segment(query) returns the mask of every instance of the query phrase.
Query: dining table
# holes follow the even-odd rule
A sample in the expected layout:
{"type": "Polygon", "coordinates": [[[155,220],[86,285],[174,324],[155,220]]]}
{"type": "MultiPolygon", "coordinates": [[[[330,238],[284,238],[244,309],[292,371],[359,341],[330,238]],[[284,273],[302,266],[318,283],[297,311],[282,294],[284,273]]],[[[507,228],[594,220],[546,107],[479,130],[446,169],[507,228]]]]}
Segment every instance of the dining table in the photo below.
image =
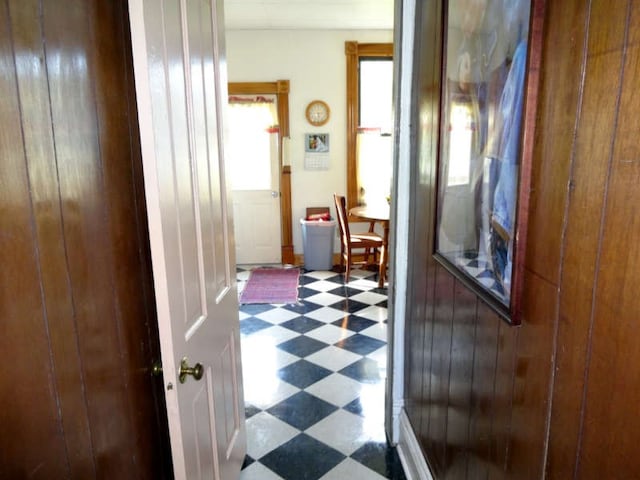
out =
{"type": "Polygon", "coordinates": [[[386,275],[388,256],[389,223],[390,215],[390,206],[387,204],[378,204],[376,205],[369,205],[357,206],[349,209],[349,216],[358,218],[366,221],[380,223],[383,230],[383,247],[379,261],[378,287],[383,288],[386,275]]]}

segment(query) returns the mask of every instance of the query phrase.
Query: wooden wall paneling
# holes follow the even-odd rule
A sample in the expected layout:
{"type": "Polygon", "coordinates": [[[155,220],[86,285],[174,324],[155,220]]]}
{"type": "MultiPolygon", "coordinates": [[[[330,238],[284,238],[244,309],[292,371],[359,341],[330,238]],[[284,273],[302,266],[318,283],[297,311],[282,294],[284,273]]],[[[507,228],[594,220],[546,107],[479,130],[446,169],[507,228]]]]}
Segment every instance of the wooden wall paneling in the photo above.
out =
{"type": "Polygon", "coordinates": [[[422,307],[422,316],[418,317],[422,319],[420,323],[422,326],[422,360],[420,373],[422,380],[422,385],[419,403],[420,414],[419,433],[419,437],[425,446],[430,445],[429,431],[430,427],[430,419],[431,397],[430,398],[432,376],[431,375],[432,362],[434,346],[433,335],[434,324],[433,319],[435,272],[431,258],[422,264],[424,281],[421,287],[423,292],[422,307]]]}
{"type": "MultiPolygon", "coordinates": [[[[426,327],[425,323],[413,322],[407,325],[406,332],[406,352],[409,352],[405,359],[406,364],[410,373],[405,380],[405,409],[414,429],[418,435],[421,429],[422,417],[424,401],[423,398],[423,388],[424,384],[427,380],[423,374],[424,370],[425,352],[425,331],[426,327]]],[[[414,303],[410,306],[408,314],[413,315],[421,315],[424,311],[424,290],[421,292],[419,287],[424,286],[424,282],[416,281],[413,286],[411,297],[414,303]]]]}
{"type": "MultiPolygon", "coordinates": [[[[425,331],[427,327],[426,322],[408,321],[405,327],[405,358],[406,372],[404,389],[405,395],[405,410],[417,437],[421,435],[422,414],[425,409],[426,402],[423,396],[424,386],[429,377],[424,375],[425,369],[425,331]]],[[[408,273],[410,278],[406,301],[407,311],[407,317],[413,319],[424,318],[425,314],[426,291],[427,285],[425,268],[427,263],[428,252],[427,241],[411,243],[409,255],[412,260],[409,264],[408,273]]],[[[410,229],[412,238],[426,238],[428,234],[425,228],[424,223],[415,217],[417,211],[425,212],[425,201],[423,190],[420,186],[412,186],[414,193],[412,201],[416,203],[411,209],[414,216],[410,222],[410,229]]]]}
{"type": "Polygon", "coordinates": [[[4,1],[0,7],[0,123],[0,223],[0,256],[2,267],[0,271],[0,316],[3,325],[0,346],[4,359],[0,368],[0,381],[3,387],[0,403],[0,419],[3,430],[0,440],[0,475],[4,478],[63,478],[69,475],[68,465],[58,460],[66,457],[63,435],[56,399],[56,385],[54,381],[54,368],[49,353],[49,340],[47,328],[47,316],[40,287],[39,260],[36,247],[36,239],[21,128],[22,121],[17,94],[18,90],[14,57],[23,53],[14,51],[8,6],[4,1]],[[46,449],[34,448],[30,441],[36,437],[46,449]]]}
{"type": "Polygon", "coordinates": [[[419,78],[417,89],[418,98],[417,109],[419,135],[417,139],[418,149],[418,159],[414,177],[420,189],[422,203],[415,206],[415,223],[420,225],[421,233],[416,239],[418,244],[424,244],[426,261],[417,267],[423,268],[422,277],[426,283],[421,287],[425,293],[424,306],[424,315],[417,318],[420,323],[424,322],[425,348],[422,375],[424,379],[422,395],[420,437],[424,448],[430,451],[436,446],[432,432],[432,416],[434,377],[431,373],[434,365],[434,358],[437,354],[435,335],[435,293],[437,272],[433,258],[433,233],[432,226],[434,222],[435,210],[434,200],[435,196],[432,180],[436,167],[434,162],[438,144],[437,133],[431,126],[438,124],[440,104],[439,88],[440,80],[439,41],[441,35],[439,22],[440,2],[421,2],[419,16],[422,27],[420,42],[420,56],[422,60],[418,67],[414,67],[414,72],[418,72],[419,78]]]}
{"type": "Polygon", "coordinates": [[[494,411],[494,389],[496,373],[497,349],[500,320],[484,302],[478,300],[477,305],[475,340],[474,344],[473,371],[471,386],[468,452],[468,461],[466,473],[466,478],[473,479],[487,479],[489,468],[491,460],[491,430],[494,411]]]}
{"type": "MultiPolygon", "coordinates": [[[[121,33],[124,39],[126,61],[124,63],[128,87],[127,100],[129,129],[130,165],[132,171],[136,220],[136,233],[139,246],[140,284],[137,289],[137,293],[145,306],[144,324],[146,328],[146,335],[143,339],[148,342],[149,362],[160,361],[160,347],[151,259],[150,252],[143,170],[139,133],[132,52],[130,42],[130,36],[128,8],[122,8],[122,24],[121,33]]],[[[154,378],[151,391],[146,394],[152,394],[155,432],[152,439],[147,440],[153,450],[155,468],[149,471],[149,475],[158,475],[154,478],[169,480],[173,478],[173,471],[163,379],[159,376],[154,378]]],[[[145,368],[145,374],[149,374],[145,368]]]]}
{"type": "Polygon", "coordinates": [[[89,47],[93,41],[91,27],[95,28],[91,14],[91,5],[83,1],[67,2],[63,10],[59,5],[44,4],[44,35],[49,46],[46,59],[51,97],[51,108],[57,157],[67,257],[75,310],[82,369],[91,429],[91,439],[97,470],[105,477],[125,476],[135,470],[134,460],[128,452],[134,451],[134,440],[136,433],[131,427],[132,423],[126,397],[126,380],[122,372],[124,367],[119,361],[122,355],[118,327],[123,315],[114,302],[115,288],[113,251],[109,241],[107,201],[105,193],[95,94],[97,70],[89,47]]]}
{"type": "Polygon", "coordinates": [[[423,337],[422,368],[420,372],[422,379],[422,390],[419,404],[420,412],[419,437],[425,449],[430,449],[434,447],[433,439],[430,435],[431,428],[432,388],[433,376],[431,373],[433,366],[433,360],[436,347],[434,336],[435,279],[437,274],[434,262],[429,249],[429,257],[423,267],[424,269],[423,274],[424,282],[423,289],[424,293],[423,306],[423,315],[419,317],[420,321],[419,323],[424,324],[423,333],[423,337]]]}
{"type": "Polygon", "coordinates": [[[513,402],[513,396],[516,377],[516,357],[519,328],[515,328],[509,325],[486,305],[481,311],[485,310],[480,318],[487,316],[498,325],[496,348],[496,365],[493,383],[493,399],[491,421],[490,446],[489,458],[490,458],[488,478],[494,480],[505,478],[509,462],[511,443],[511,425],[513,402]]]}
{"type": "Polygon", "coordinates": [[[430,372],[431,378],[429,400],[430,404],[428,437],[434,445],[429,451],[431,465],[437,478],[443,478],[448,468],[450,451],[447,442],[447,422],[451,357],[451,351],[453,320],[453,303],[455,279],[442,267],[437,264],[435,276],[435,292],[433,326],[433,347],[430,372]]]}
{"type": "Polygon", "coordinates": [[[407,302],[407,315],[414,321],[409,321],[406,326],[406,360],[410,374],[405,380],[405,389],[407,400],[406,411],[418,438],[427,441],[429,406],[430,408],[429,395],[431,377],[429,373],[431,361],[433,302],[433,288],[434,282],[429,280],[434,271],[430,267],[431,248],[429,222],[424,218],[429,218],[430,204],[429,190],[423,185],[413,185],[415,193],[414,200],[415,204],[411,209],[413,213],[411,224],[412,237],[421,239],[411,245],[409,274],[411,288],[407,302]]]}
{"type": "MultiPolygon", "coordinates": [[[[405,409],[416,433],[420,434],[424,401],[423,400],[423,384],[429,379],[424,377],[425,345],[425,336],[426,322],[407,322],[405,333],[405,360],[409,374],[405,379],[405,409]]],[[[409,266],[408,273],[412,279],[408,293],[407,304],[407,315],[412,318],[423,318],[425,314],[426,276],[424,271],[427,261],[427,254],[425,242],[420,242],[411,246],[410,256],[412,260],[409,266]]],[[[421,236],[426,234],[421,222],[412,221],[410,229],[414,230],[413,235],[421,236]]],[[[416,198],[416,203],[422,203],[422,198],[416,198]]]]}
{"type": "Polygon", "coordinates": [[[620,78],[615,72],[620,72],[626,17],[625,6],[593,2],[591,12],[580,11],[580,15],[589,15],[588,41],[582,93],[574,148],[572,152],[571,187],[568,191],[568,204],[560,290],[561,294],[558,330],[558,345],[553,402],[550,426],[549,453],[547,468],[553,478],[564,479],[573,477],[577,458],[582,417],[582,406],[587,352],[589,348],[590,325],[593,317],[593,290],[600,239],[600,229],[615,120],[620,78]]]}
{"type": "MultiPolygon", "coordinates": [[[[405,378],[405,394],[406,400],[405,409],[418,439],[421,435],[423,430],[422,426],[424,421],[423,414],[428,411],[427,404],[424,397],[424,389],[429,380],[429,376],[425,374],[425,364],[427,357],[427,343],[431,341],[425,337],[426,332],[430,327],[429,322],[410,321],[406,323],[405,338],[405,360],[409,374],[405,378]]],[[[411,279],[407,299],[407,314],[409,318],[416,318],[423,319],[426,315],[426,300],[427,292],[426,267],[429,254],[427,241],[413,243],[410,247],[410,262],[408,273],[411,279]]],[[[420,218],[415,218],[416,215],[421,215],[428,210],[428,200],[425,196],[424,186],[413,184],[412,188],[415,193],[412,201],[416,203],[411,209],[414,216],[410,223],[411,237],[426,239],[429,234],[424,221],[420,218]]]]}
{"type": "Polygon", "coordinates": [[[466,478],[469,450],[469,434],[471,407],[471,386],[473,382],[473,369],[476,341],[476,334],[477,296],[459,281],[455,280],[454,285],[452,332],[450,355],[449,384],[447,411],[446,443],[449,449],[446,474],[443,478],[457,479],[466,478]]]}
{"type": "MultiPolygon", "coordinates": [[[[413,192],[411,209],[410,234],[412,238],[421,239],[410,245],[410,255],[411,260],[408,271],[410,279],[407,301],[407,316],[411,319],[425,319],[428,315],[428,288],[433,288],[433,284],[426,279],[429,274],[428,266],[431,253],[429,222],[424,219],[428,217],[430,210],[430,202],[429,191],[423,183],[416,181],[411,186],[413,192]]],[[[424,399],[425,389],[428,393],[429,375],[425,375],[429,363],[431,338],[426,336],[432,325],[428,320],[424,321],[410,321],[406,323],[405,339],[406,337],[405,360],[409,374],[405,379],[406,412],[419,439],[423,435],[425,419],[424,414],[428,412],[428,401],[424,399]]],[[[417,174],[421,167],[417,164],[421,159],[411,163],[412,179],[420,178],[417,174]]],[[[418,138],[423,132],[417,132],[418,138]]]]}
{"type": "Polygon", "coordinates": [[[62,235],[62,220],[59,201],[57,176],[47,81],[47,72],[44,66],[45,55],[38,1],[23,1],[11,0],[9,6],[16,52],[16,63],[26,158],[28,165],[29,178],[40,263],[41,280],[46,311],[52,358],[57,372],[55,379],[70,473],[78,478],[88,478],[96,474],[92,458],[89,427],[86,404],[82,387],[82,372],[78,362],[79,354],[76,338],[77,334],[70,288],[66,279],[65,247],[62,235]]]}
{"type": "Polygon", "coordinates": [[[443,272],[433,259],[434,245],[433,226],[435,222],[435,201],[436,195],[435,182],[438,141],[438,129],[433,127],[438,125],[440,117],[441,48],[442,36],[440,24],[442,5],[439,1],[421,2],[420,11],[420,19],[422,27],[420,42],[420,56],[422,60],[414,70],[418,73],[420,80],[417,85],[418,102],[416,110],[419,132],[417,139],[418,151],[414,178],[420,192],[420,203],[415,206],[415,230],[420,232],[415,241],[425,249],[425,257],[422,264],[414,264],[417,269],[422,269],[419,274],[424,282],[421,287],[424,292],[424,312],[414,320],[424,325],[424,348],[422,373],[423,383],[421,410],[420,438],[425,449],[429,452],[430,467],[435,470],[446,468],[444,450],[434,455],[432,454],[446,438],[446,405],[448,389],[448,373],[446,378],[447,386],[439,383],[445,381],[442,348],[446,347],[446,326],[435,321],[440,308],[437,302],[439,284],[438,279],[443,272]],[[440,377],[432,373],[440,366],[440,377]],[[443,332],[445,336],[445,342],[439,343],[443,332]],[[433,413],[434,405],[437,412],[433,413]]]}
{"type": "MultiPolygon", "coordinates": [[[[422,433],[419,438],[437,478],[537,479],[542,478],[633,478],[640,469],[640,458],[635,452],[640,436],[635,406],[640,402],[640,354],[637,348],[637,314],[640,304],[637,288],[640,266],[640,251],[633,246],[640,233],[640,213],[637,206],[637,186],[640,182],[640,146],[638,142],[640,99],[636,91],[640,81],[640,7],[633,1],[612,3],[571,1],[547,2],[540,93],[535,136],[531,211],[525,273],[522,327],[509,327],[482,303],[478,304],[472,348],[459,348],[470,341],[464,330],[466,316],[458,317],[467,301],[446,272],[428,262],[424,271],[414,270],[412,281],[422,274],[425,283],[411,293],[425,308],[412,308],[409,323],[425,322],[425,334],[432,324],[431,365],[422,357],[424,384],[429,389],[412,402],[424,404],[429,413],[420,412],[422,433]],[[464,475],[455,469],[459,443],[468,453],[468,468],[464,475]],[[460,428],[468,420],[468,443],[457,441],[460,428]],[[491,384],[488,405],[482,402],[485,384],[491,384]],[[468,418],[452,412],[459,405],[468,410],[468,418]],[[482,463],[482,453],[488,451],[489,467],[482,463]],[[458,403],[470,391],[470,403],[458,403]],[[434,301],[430,308],[429,292],[433,287],[434,301]],[[473,364],[472,377],[468,377],[469,361],[473,364]],[[488,434],[486,444],[477,439],[488,434]]],[[[429,96],[420,90],[417,117],[419,122],[417,180],[424,198],[436,182],[431,170],[436,154],[430,149],[428,132],[436,131],[424,103],[429,96]]],[[[420,52],[420,77],[428,74],[436,47],[420,52]]],[[[429,342],[409,339],[407,349],[429,348],[429,342]]],[[[434,8],[440,2],[424,2],[422,9],[434,8]]],[[[416,222],[427,222],[427,216],[414,215],[416,222]]],[[[419,358],[417,352],[407,351],[411,358],[419,358]]],[[[414,232],[414,242],[425,241],[414,232]]]]}
{"type": "MultiPolygon", "coordinates": [[[[432,382],[435,377],[431,374],[436,343],[434,336],[435,280],[437,272],[432,256],[433,250],[434,192],[432,181],[435,170],[435,155],[437,151],[437,132],[433,128],[439,121],[440,52],[439,47],[441,39],[440,20],[441,2],[422,2],[416,6],[419,25],[419,53],[414,70],[417,74],[413,84],[417,99],[414,112],[418,120],[415,125],[417,150],[412,164],[413,214],[412,228],[413,242],[411,281],[414,296],[407,304],[411,306],[409,325],[415,325],[421,336],[412,337],[413,344],[408,350],[412,356],[420,359],[420,369],[411,373],[411,377],[417,377],[419,386],[415,412],[407,412],[423,448],[430,453],[437,443],[431,435],[432,382]]],[[[429,461],[435,461],[429,453],[429,461]]]]}
{"type": "MultiPolygon", "coordinates": [[[[543,477],[543,471],[546,452],[547,426],[550,404],[551,377],[553,370],[553,333],[557,312],[557,286],[532,272],[526,270],[525,283],[526,287],[523,299],[523,324],[519,329],[515,355],[516,359],[512,404],[511,435],[507,467],[510,478],[521,480],[537,480],[543,477]]],[[[537,235],[532,238],[534,242],[545,241],[544,232],[538,230],[537,235]]]]}
{"type": "Polygon", "coordinates": [[[530,209],[523,302],[523,322],[518,339],[511,425],[512,437],[507,466],[510,478],[527,479],[541,478],[546,460],[546,439],[550,412],[558,313],[558,291],[563,240],[563,227],[566,202],[566,194],[576,121],[575,117],[581,89],[574,86],[581,85],[582,56],[573,54],[581,49],[585,25],[574,19],[577,13],[578,20],[586,17],[581,14],[582,2],[568,1],[549,5],[545,13],[545,31],[538,112],[540,121],[536,127],[536,143],[533,154],[532,199],[530,209]]]}
{"type": "Polygon", "coordinates": [[[108,235],[112,250],[114,293],[118,314],[115,318],[120,352],[120,370],[127,401],[129,428],[137,434],[131,440],[136,446],[130,451],[137,478],[160,478],[162,462],[157,461],[153,452],[162,451],[161,438],[158,434],[152,384],[154,380],[150,374],[153,357],[147,324],[151,319],[148,311],[149,303],[144,303],[141,293],[145,272],[140,258],[141,242],[148,248],[148,238],[138,238],[138,222],[146,220],[136,218],[136,197],[135,182],[143,179],[134,177],[133,163],[122,159],[132,158],[131,131],[139,129],[135,117],[130,117],[127,102],[135,102],[132,79],[127,77],[126,52],[129,47],[129,31],[123,2],[94,2],[90,14],[94,37],[92,55],[96,73],[95,82],[97,122],[107,210],[104,227],[108,235]]]}
{"type": "Polygon", "coordinates": [[[558,283],[563,215],[566,197],[566,184],[558,179],[568,179],[568,173],[575,127],[575,114],[580,91],[581,77],[582,56],[574,53],[582,51],[585,25],[584,2],[579,0],[570,0],[561,2],[547,2],[545,19],[543,51],[538,110],[539,122],[536,129],[531,185],[530,213],[528,226],[529,234],[525,266],[553,283],[558,283]],[[535,232],[547,231],[545,239],[534,240],[535,232]]]}
{"type": "Polygon", "coordinates": [[[5,320],[1,347],[12,370],[0,369],[0,382],[12,386],[11,397],[3,397],[1,419],[4,431],[0,445],[0,478],[92,478],[101,477],[172,478],[162,391],[155,398],[148,369],[158,348],[137,128],[126,2],[66,2],[62,7],[33,0],[9,0],[0,6],[0,71],[0,123],[0,211],[2,258],[1,316],[5,320]]]}
{"type": "Polygon", "coordinates": [[[637,286],[640,275],[640,250],[636,247],[640,232],[640,211],[637,200],[640,181],[640,146],[638,142],[640,101],[637,91],[640,79],[640,8],[635,1],[619,7],[627,12],[626,24],[618,26],[626,32],[622,51],[624,64],[622,75],[619,107],[609,176],[607,180],[605,209],[601,232],[601,255],[598,259],[592,343],[587,360],[588,374],[583,435],[577,472],[579,477],[608,478],[634,478],[640,470],[640,460],[637,449],[640,438],[640,421],[637,414],[637,406],[640,401],[640,351],[638,347],[638,313],[640,309],[640,297],[637,286]]]}
{"type": "MultiPolygon", "coordinates": [[[[411,260],[408,273],[411,279],[407,302],[407,313],[409,318],[416,320],[407,322],[405,336],[407,340],[406,359],[410,374],[405,380],[405,390],[408,401],[406,407],[407,415],[419,439],[426,440],[429,404],[428,397],[430,378],[429,374],[431,337],[432,323],[427,319],[431,316],[428,310],[433,306],[429,301],[429,289],[433,290],[433,282],[429,282],[427,278],[431,272],[428,268],[432,245],[430,241],[431,233],[430,229],[431,201],[429,188],[420,172],[428,168],[427,160],[422,156],[411,162],[411,170],[414,181],[411,186],[412,198],[410,230],[412,238],[421,240],[412,243],[410,247],[410,256],[411,260]]],[[[430,139],[422,137],[431,133],[418,125],[416,135],[424,145],[428,145],[430,139]]],[[[422,92],[424,88],[421,82],[425,78],[421,76],[417,81],[417,91],[422,92]]]]}

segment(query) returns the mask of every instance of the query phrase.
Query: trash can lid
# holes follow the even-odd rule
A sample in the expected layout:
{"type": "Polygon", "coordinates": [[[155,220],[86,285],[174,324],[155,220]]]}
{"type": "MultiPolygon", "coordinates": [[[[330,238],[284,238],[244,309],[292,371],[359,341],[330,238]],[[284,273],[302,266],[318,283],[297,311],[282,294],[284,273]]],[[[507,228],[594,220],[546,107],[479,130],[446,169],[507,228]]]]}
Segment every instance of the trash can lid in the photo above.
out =
{"type": "Polygon", "coordinates": [[[332,226],[336,225],[336,221],[334,220],[307,220],[301,217],[300,221],[301,225],[305,225],[322,226],[332,226]]]}

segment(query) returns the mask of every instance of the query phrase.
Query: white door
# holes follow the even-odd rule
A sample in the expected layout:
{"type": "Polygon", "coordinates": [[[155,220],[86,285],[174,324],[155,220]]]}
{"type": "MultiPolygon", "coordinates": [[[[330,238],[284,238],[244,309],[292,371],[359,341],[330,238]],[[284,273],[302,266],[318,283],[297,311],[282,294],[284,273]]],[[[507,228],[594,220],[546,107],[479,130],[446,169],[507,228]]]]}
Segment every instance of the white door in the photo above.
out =
{"type": "Polygon", "coordinates": [[[237,264],[261,264],[281,262],[281,218],[279,184],[279,161],[278,140],[279,134],[264,130],[270,124],[258,112],[258,106],[245,106],[231,107],[230,111],[233,115],[233,123],[228,124],[228,134],[230,150],[227,157],[232,173],[232,190],[236,251],[237,264]],[[261,124],[260,119],[267,122],[261,124]]]}
{"type": "Polygon", "coordinates": [[[233,251],[233,230],[225,178],[222,142],[222,99],[226,99],[221,1],[211,6],[211,0],[129,0],[137,99],[155,289],[161,346],[164,383],[175,477],[179,479],[236,479],[245,455],[245,437],[237,297],[233,251]],[[195,371],[179,380],[182,358],[195,371]]]}

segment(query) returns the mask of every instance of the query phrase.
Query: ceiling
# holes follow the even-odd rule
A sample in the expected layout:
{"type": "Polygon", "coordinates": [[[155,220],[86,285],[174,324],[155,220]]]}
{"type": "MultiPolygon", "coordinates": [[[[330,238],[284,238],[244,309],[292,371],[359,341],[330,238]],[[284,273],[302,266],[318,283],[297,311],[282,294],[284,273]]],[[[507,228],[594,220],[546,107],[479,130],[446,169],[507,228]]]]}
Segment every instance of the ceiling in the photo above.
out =
{"type": "Polygon", "coordinates": [[[225,25],[227,30],[242,29],[393,29],[394,0],[224,0],[225,25]]]}

